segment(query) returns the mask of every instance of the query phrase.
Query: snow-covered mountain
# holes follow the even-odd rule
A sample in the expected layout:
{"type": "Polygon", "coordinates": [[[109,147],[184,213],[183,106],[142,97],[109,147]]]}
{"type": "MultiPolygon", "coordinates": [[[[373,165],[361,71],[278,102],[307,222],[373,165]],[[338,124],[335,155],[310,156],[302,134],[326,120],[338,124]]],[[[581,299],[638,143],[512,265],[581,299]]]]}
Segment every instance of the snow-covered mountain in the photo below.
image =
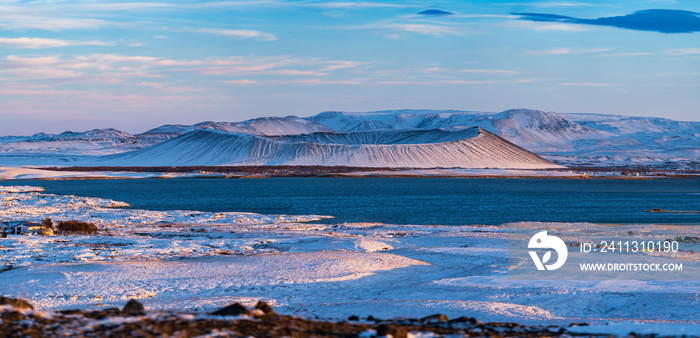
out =
{"type": "MultiPolygon", "coordinates": [[[[238,142],[254,140],[275,147],[279,143],[318,143],[317,152],[336,149],[328,145],[366,146],[375,145],[409,145],[446,143],[470,137],[459,132],[475,127],[479,127],[543,157],[563,165],[617,165],[682,166],[688,164],[698,167],[700,156],[700,122],[682,122],[659,118],[590,114],[567,114],[526,109],[512,109],[500,113],[450,110],[401,110],[366,112],[324,112],[314,116],[301,118],[295,116],[259,118],[241,122],[204,122],[192,125],[166,125],[135,135],[113,129],[99,129],[86,132],[67,132],[55,135],[41,133],[31,136],[12,136],[0,137],[0,165],[75,165],[79,162],[92,161],[91,156],[118,154],[141,149],[160,159],[150,148],[170,140],[194,140],[190,134],[200,130],[214,130],[237,135],[238,142]],[[253,135],[259,138],[246,138],[245,135],[253,135]]],[[[288,163],[291,159],[278,154],[275,161],[288,163]]],[[[223,150],[209,139],[208,144],[215,149],[223,150]]],[[[242,161],[244,157],[237,155],[236,159],[242,161]]],[[[326,162],[306,159],[314,163],[326,162]]]]}
{"type": "Polygon", "coordinates": [[[101,155],[127,151],[141,148],[138,138],[128,133],[114,129],[110,128],[106,129],[97,129],[84,132],[73,132],[69,131],[59,134],[49,134],[41,133],[26,137],[18,136],[12,136],[0,137],[0,153],[54,153],[59,152],[65,155],[101,155]]]}
{"type": "Polygon", "coordinates": [[[353,112],[324,112],[306,119],[339,131],[388,130],[439,128],[450,130],[478,126],[555,162],[566,164],[607,165],[628,165],[643,164],[656,165],[672,162],[680,163],[697,162],[700,158],[700,122],[681,122],[660,118],[632,117],[613,115],[587,114],[563,114],[526,109],[514,109],[498,113],[444,110],[398,110],[361,113],[353,112]]]}
{"type": "Polygon", "coordinates": [[[454,111],[405,110],[393,111],[383,111],[364,113],[326,112],[306,118],[335,130],[344,132],[370,130],[430,129],[437,128],[452,130],[477,126],[492,132],[530,150],[537,151],[559,150],[563,148],[572,150],[571,142],[580,139],[590,140],[612,137],[612,133],[587,127],[570,120],[557,113],[523,109],[515,109],[497,113],[454,111]]]}
{"type": "Polygon", "coordinates": [[[190,166],[213,165],[305,165],[379,167],[428,168],[441,167],[538,169],[560,167],[507,141],[479,127],[450,132],[441,130],[302,134],[283,136],[266,136],[201,129],[141,150],[82,160],[79,165],[121,166],[190,166]]]}
{"type": "Polygon", "coordinates": [[[294,116],[286,117],[266,117],[249,120],[241,122],[204,122],[193,125],[165,125],[137,135],[140,140],[147,140],[155,143],[185,134],[196,130],[205,129],[217,130],[234,133],[271,136],[276,135],[306,134],[318,132],[333,132],[333,130],[314,122],[310,121],[294,116]]]}
{"type": "Polygon", "coordinates": [[[382,111],[365,113],[325,112],[306,119],[326,126],[337,131],[347,132],[354,131],[376,130],[431,129],[435,128],[454,129],[476,126],[493,131],[503,136],[519,140],[524,144],[530,145],[547,144],[564,144],[569,141],[578,139],[605,138],[613,134],[584,126],[553,112],[546,113],[538,110],[520,109],[515,109],[497,113],[453,111],[408,110],[392,111],[382,111]]]}
{"type": "Polygon", "coordinates": [[[47,165],[64,165],[72,163],[85,156],[105,155],[125,152],[145,148],[196,130],[205,129],[218,130],[227,132],[258,135],[276,135],[305,134],[317,132],[333,132],[333,130],[316,123],[294,116],[286,117],[266,117],[240,122],[203,122],[193,125],[164,125],[136,135],[110,128],[106,129],[97,129],[84,132],[75,132],[69,131],[59,134],[49,134],[41,133],[30,136],[10,136],[0,137],[0,164],[13,165],[24,164],[47,165]]]}

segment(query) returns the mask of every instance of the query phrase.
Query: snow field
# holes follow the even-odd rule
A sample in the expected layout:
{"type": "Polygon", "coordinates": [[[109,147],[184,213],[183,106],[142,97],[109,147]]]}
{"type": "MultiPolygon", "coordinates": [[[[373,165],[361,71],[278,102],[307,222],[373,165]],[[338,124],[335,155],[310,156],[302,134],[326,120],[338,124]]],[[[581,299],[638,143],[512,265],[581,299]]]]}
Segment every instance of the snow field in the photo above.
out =
{"type": "MultiPolygon", "coordinates": [[[[545,226],[566,234],[568,239],[583,239],[593,236],[617,236],[631,232],[664,238],[697,234],[696,226],[642,225],[606,225],[583,223],[518,223],[501,226],[423,226],[370,223],[328,224],[309,223],[323,216],[273,216],[243,213],[205,213],[190,211],[157,212],[127,209],[115,201],[45,194],[30,187],[0,189],[3,204],[2,219],[18,215],[37,220],[47,215],[52,218],[91,220],[108,230],[93,236],[12,236],[0,240],[0,264],[14,268],[0,273],[0,293],[26,299],[42,310],[81,308],[96,309],[123,305],[128,299],[138,299],[149,309],[204,313],[237,302],[250,306],[259,300],[267,301],[280,313],[321,319],[342,320],[352,315],[385,318],[405,317],[418,318],[441,312],[451,318],[466,316],[485,321],[504,321],[544,325],[586,322],[602,328],[680,328],[687,330],[698,327],[697,310],[700,306],[700,281],[513,281],[507,279],[508,229],[526,231],[545,226]]],[[[685,261],[700,261],[697,243],[681,243],[685,261]]]]}

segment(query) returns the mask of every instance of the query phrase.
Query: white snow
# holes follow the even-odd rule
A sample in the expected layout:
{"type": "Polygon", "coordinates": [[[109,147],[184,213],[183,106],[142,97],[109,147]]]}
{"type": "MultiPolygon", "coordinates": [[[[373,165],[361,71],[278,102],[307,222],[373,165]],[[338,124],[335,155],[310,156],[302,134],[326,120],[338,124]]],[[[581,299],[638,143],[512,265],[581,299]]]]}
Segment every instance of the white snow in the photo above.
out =
{"type": "Polygon", "coordinates": [[[44,191],[44,188],[40,187],[26,186],[0,186],[0,193],[5,194],[10,193],[31,192],[40,192],[44,191]]]}
{"type": "MultiPolygon", "coordinates": [[[[329,252],[306,252],[302,253],[282,253],[247,256],[225,256],[171,260],[143,261],[128,261],[117,264],[92,263],[80,264],[46,264],[3,272],[3,279],[10,279],[13,283],[3,285],[3,292],[34,300],[33,304],[40,308],[56,308],[82,306],[88,307],[96,303],[111,304],[115,305],[124,303],[130,299],[140,299],[152,309],[173,309],[177,307],[199,307],[212,312],[217,307],[240,300],[249,307],[255,304],[255,298],[239,297],[247,290],[274,290],[281,294],[284,290],[305,289],[304,285],[354,281],[381,272],[425,263],[395,255],[379,253],[329,252]],[[79,288],[80,285],[92,285],[88,288],[79,288]]],[[[280,304],[282,299],[272,303],[280,304]]]]}
{"type": "MultiPolygon", "coordinates": [[[[279,313],[339,321],[353,315],[383,318],[406,317],[418,318],[440,312],[450,317],[469,316],[484,321],[513,321],[526,324],[563,325],[586,322],[591,326],[572,328],[578,332],[603,332],[620,333],[629,329],[639,332],[696,332],[700,327],[696,312],[700,305],[699,281],[546,281],[510,280],[506,278],[508,249],[506,229],[533,229],[545,226],[556,228],[571,238],[612,237],[633,233],[661,238],[697,235],[697,226],[643,225],[605,225],[582,223],[517,223],[504,226],[420,226],[371,223],[330,224],[307,223],[319,216],[282,216],[241,213],[207,213],[191,211],[152,211],[118,208],[124,204],[114,201],[74,196],[49,195],[30,187],[1,188],[3,208],[0,219],[72,219],[91,220],[110,231],[91,236],[11,236],[0,240],[0,264],[17,268],[0,273],[0,288],[6,296],[25,298],[43,311],[73,308],[102,308],[123,305],[129,298],[137,298],[149,309],[209,312],[237,301],[250,307],[260,300],[268,301],[279,313]]],[[[685,262],[700,260],[700,243],[681,243],[685,262]]]]}

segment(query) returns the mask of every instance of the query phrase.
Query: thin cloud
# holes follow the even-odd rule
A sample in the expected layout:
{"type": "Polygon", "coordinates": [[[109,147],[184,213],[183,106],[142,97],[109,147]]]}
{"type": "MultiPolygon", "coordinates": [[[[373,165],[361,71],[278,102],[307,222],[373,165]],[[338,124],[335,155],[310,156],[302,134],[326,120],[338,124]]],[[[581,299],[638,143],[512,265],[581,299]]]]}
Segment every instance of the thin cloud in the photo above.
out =
{"type": "Polygon", "coordinates": [[[458,69],[458,70],[443,68],[435,67],[427,68],[419,70],[424,73],[432,74],[439,73],[448,73],[452,74],[461,73],[479,74],[492,75],[516,75],[520,73],[520,72],[512,70],[492,69],[458,69]]]}
{"type": "Polygon", "coordinates": [[[49,31],[56,31],[78,29],[94,29],[103,27],[109,25],[107,21],[96,19],[61,18],[44,16],[24,15],[5,15],[0,17],[0,27],[6,30],[14,30],[39,29],[49,31]]]}
{"type": "Polygon", "coordinates": [[[323,76],[328,74],[320,71],[310,70],[288,69],[281,69],[279,70],[268,70],[266,73],[270,75],[296,76],[323,76]]]}
{"type": "Polygon", "coordinates": [[[232,84],[239,85],[252,85],[259,84],[260,82],[256,80],[248,79],[234,79],[236,80],[232,80],[222,81],[222,83],[232,84]]]}
{"type": "Polygon", "coordinates": [[[589,3],[572,1],[550,1],[552,2],[529,3],[511,3],[507,5],[524,5],[537,7],[544,8],[569,7],[590,7],[595,5],[589,3]]]}
{"type": "Polygon", "coordinates": [[[355,68],[366,67],[370,65],[370,62],[366,62],[350,61],[343,60],[339,61],[323,61],[328,64],[321,69],[323,71],[333,71],[343,69],[351,69],[355,68]]]}
{"type": "Polygon", "coordinates": [[[141,11],[149,9],[159,9],[180,8],[184,8],[186,4],[179,5],[175,4],[160,2],[113,2],[111,3],[85,3],[79,4],[61,5],[76,11],[97,11],[101,12],[122,11],[141,11]]]}
{"type": "Polygon", "coordinates": [[[245,38],[258,40],[263,41],[276,41],[278,38],[274,34],[270,33],[253,30],[241,29],[224,29],[202,28],[186,28],[185,31],[197,32],[198,33],[212,34],[231,37],[236,38],[245,38]]]}
{"type": "MultiPolygon", "coordinates": [[[[171,3],[165,2],[122,2],[96,3],[92,2],[84,3],[66,3],[50,1],[45,1],[18,2],[0,5],[0,26],[5,30],[15,30],[38,29],[50,31],[57,31],[83,29],[95,29],[107,27],[120,27],[132,25],[124,22],[124,13],[132,12],[141,14],[145,12],[184,11],[189,11],[219,9],[230,9],[271,6],[284,7],[296,6],[293,2],[285,1],[264,1],[224,1],[171,3]]],[[[261,38],[269,38],[269,35],[262,34],[261,38]]],[[[360,6],[369,6],[369,2],[360,6]]]]}
{"type": "Polygon", "coordinates": [[[54,39],[23,37],[17,38],[0,38],[0,46],[6,46],[12,48],[43,49],[41,48],[54,48],[83,45],[102,46],[113,46],[115,43],[96,40],[90,41],[78,41],[54,39]]]}
{"type": "Polygon", "coordinates": [[[586,82],[582,82],[580,83],[560,83],[556,85],[561,86],[573,86],[592,87],[603,87],[612,86],[612,84],[600,83],[586,82]]]}
{"type": "Polygon", "coordinates": [[[150,82],[141,82],[140,85],[152,88],[153,89],[158,92],[169,93],[185,93],[200,92],[204,92],[207,90],[203,88],[197,88],[189,86],[174,86],[170,83],[150,82]]]}
{"type": "Polygon", "coordinates": [[[7,97],[16,96],[40,96],[45,97],[49,95],[61,96],[74,95],[79,94],[79,91],[73,90],[58,90],[50,88],[44,85],[30,84],[21,84],[13,83],[11,84],[0,84],[0,95],[9,96],[7,97]]]}
{"type": "Polygon", "coordinates": [[[429,14],[424,11],[417,14],[403,15],[387,19],[372,23],[349,26],[336,26],[331,29],[367,30],[373,30],[388,39],[395,40],[399,40],[406,37],[411,33],[440,37],[451,36],[461,36],[478,33],[476,30],[469,28],[475,26],[461,19],[486,18],[515,18],[514,16],[494,15],[482,15],[478,14],[470,15],[448,14],[429,14]]]}
{"type": "Polygon", "coordinates": [[[667,51],[663,54],[675,56],[696,55],[700,54],[700,48],[685,48],[683,49],[676,49],[667,51]]]}
{"type": "Polygon", "coordinates": [[[493,75],[513,75],[520,74],[518,73],[520,72],[511,70],[489,69],[462,69],[461,72],[468,73],[484,74],[493,75]]]}
{"type": "Polygon", "coordinates": [[[536,22],[547,22],[589,25],[606,26],[626,29],[644,31],[652,31],[664,33],[690,33],[700,31],[700,14],[695,12],[680,10],[654,9],[649,9],[636,12],[628,15],[609,17],[603,17],[595,19],[584,19],[545,13],[511,13],[520,16],[520,20],[524,20],[536,22]]]}
{"type": "Polygon", "coordinates": [[[65,6],[73,6],[65,4],[59,5],[35,2],[27,3],[4,4],[0,6],[0,26],[4,30],[16,30],[37,29],[51,31],[57,31],[77,29],[94,29],[104,27],[110,25],[110,22],[100,19],[96,19],[92,16],[87,18],[75,17],[75,11],[68,10],[65,6]],[[72,14],[66,17],[66,13],[72,14]]]}
{"type": "Polygon", "coordinates": [[[275,80],[268,82],[271,84],[287,84],[310,85],[363,85],[367,84],[364,81],[351,79],[347,80],[329,80],[313,78],[312,79],[290,80],[275,80]]]}
{"type": "Polygon", "coordinates": [[[609,57],[625,57],[644,56],[655,55],[654,53],[646,52],[624,52],[620,53],[610,53],[602,55],[602,56],[609,57]]]}
{"type": "Polygon", "coordinates": [[[519,28],[529,29],[537,31],[551,31],[574,32],[584,32],[589,30],[580,25],[566,23],[554,22],[547,22],[525,21],[517,21],[512,24],[519,28]]]}
{"type": "Polygon", "coordinates": [[[461,80],[429,80],[425,81],[421,80],[414,81],[406,80],[400,80],[396,81],[383,81],[377,82],[381,84],[402,85],[438,85],[442,84],[465,85],[492,84],[498,82],[493,80],[483,81],[461,80]]]}
{"type": "Polygon", "coordinates": [[[442,25],[430,24],[423,24],[404,23],[400,24],[391,24],[384,27],[389,28],[400,30],[402,31],[434,36],[441,37],[448,35],[460,35],[464,33],[461,30],[454,27],[442,25]]]}
{"type": "Polygon", "coordinates": [[[148,72],[159,59],[151,57],[128,56],[105,54],[78,55],[71,58],[64,58],[60,56],[36,57],[25,57],[11,55],[0,61],[0,76],[8,76],[12,78],[12,82],[19,82],[27,80],[40,80],[58,83],[99,82],[109,84],[117,83],[133,77],[148,78],[154,78],[163,76],[148,72]]]}
{"type": "MultiPolygon", "coordinates": [[[[370,63],[345,60],[327,60],[315,58],[300,58],[289,56],[245,57],[241,56],[187,60],[172,59],[147,56],[136,56],[112,54],[92,54],[70,57],[54,56],[40,57],[8,56],[0,60],[0,82],[20,82],[26,80],[50,80],[54,83],[100,82],[107,83],[118,83],[130,78],[177,78],[177,73],[189,73],[201,76],[239,77],[246,76],[264,76],[267,81],[274,79],[289,78],[296,80],[300,78],[316,78],[334,74],[342,74],[358,68],[370,67],[370,63]]],[[[170,89],[176,91],[192,91],[184,87],[170,89]]],[[[143,81],[140,83],[151,84],[158,83],[151,81],[143,81]]]]}
{"type": "Polygon", "coordinates": [[[305,6],[321,8],[332,9],[355,9],[378,8],[399,8],[416,7],[416,5],[403,4],[399,3],[372,2],[371,2],[322,2],[318,3],[308,3],[304,4],[305,6]]]}
{"type": "Polygon", "coordinates": [[[590,49],[576,48],[568,48],[560,47],[558,48],[551,48],[547,50],[539,51],[527,51],[526,54],[539,56],[560,55],[579,54],[592,53],[599,53],[611,50],[607,48],[594,48],[590,49]]]}
{"type": "Polygon", "coordinates": [[[515,83],[532,83],[539,82],[542,80],[538,79],[515,79],[515,83]]]}

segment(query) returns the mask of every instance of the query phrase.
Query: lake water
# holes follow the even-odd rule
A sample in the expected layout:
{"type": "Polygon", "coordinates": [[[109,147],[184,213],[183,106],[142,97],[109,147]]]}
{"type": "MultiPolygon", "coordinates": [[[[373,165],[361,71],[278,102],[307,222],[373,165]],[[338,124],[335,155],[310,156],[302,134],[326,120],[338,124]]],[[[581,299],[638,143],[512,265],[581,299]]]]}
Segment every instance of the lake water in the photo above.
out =
{"type": "Polygon", "coordinates": [[[268,214],[331,215],[337,218],[323,222],[378,222],[400,224],[441,224],[445,225],[492,224],[521,221],[621,223],[657,223],[700,224],[700,214],[647,213],[643,211],[655,208],[670,210],[700,210],[700,179],[615,180],[611,179],[528,179],[425,178],[269,178],[265,179],[146,179],[124,180],[36,181],[0,182],[0,185],[29,185],[45,187],[47,193],[107,198],[127,202],[134,208],[153,210],[181,209],[216,212],[235,211],[268,214]]]}

